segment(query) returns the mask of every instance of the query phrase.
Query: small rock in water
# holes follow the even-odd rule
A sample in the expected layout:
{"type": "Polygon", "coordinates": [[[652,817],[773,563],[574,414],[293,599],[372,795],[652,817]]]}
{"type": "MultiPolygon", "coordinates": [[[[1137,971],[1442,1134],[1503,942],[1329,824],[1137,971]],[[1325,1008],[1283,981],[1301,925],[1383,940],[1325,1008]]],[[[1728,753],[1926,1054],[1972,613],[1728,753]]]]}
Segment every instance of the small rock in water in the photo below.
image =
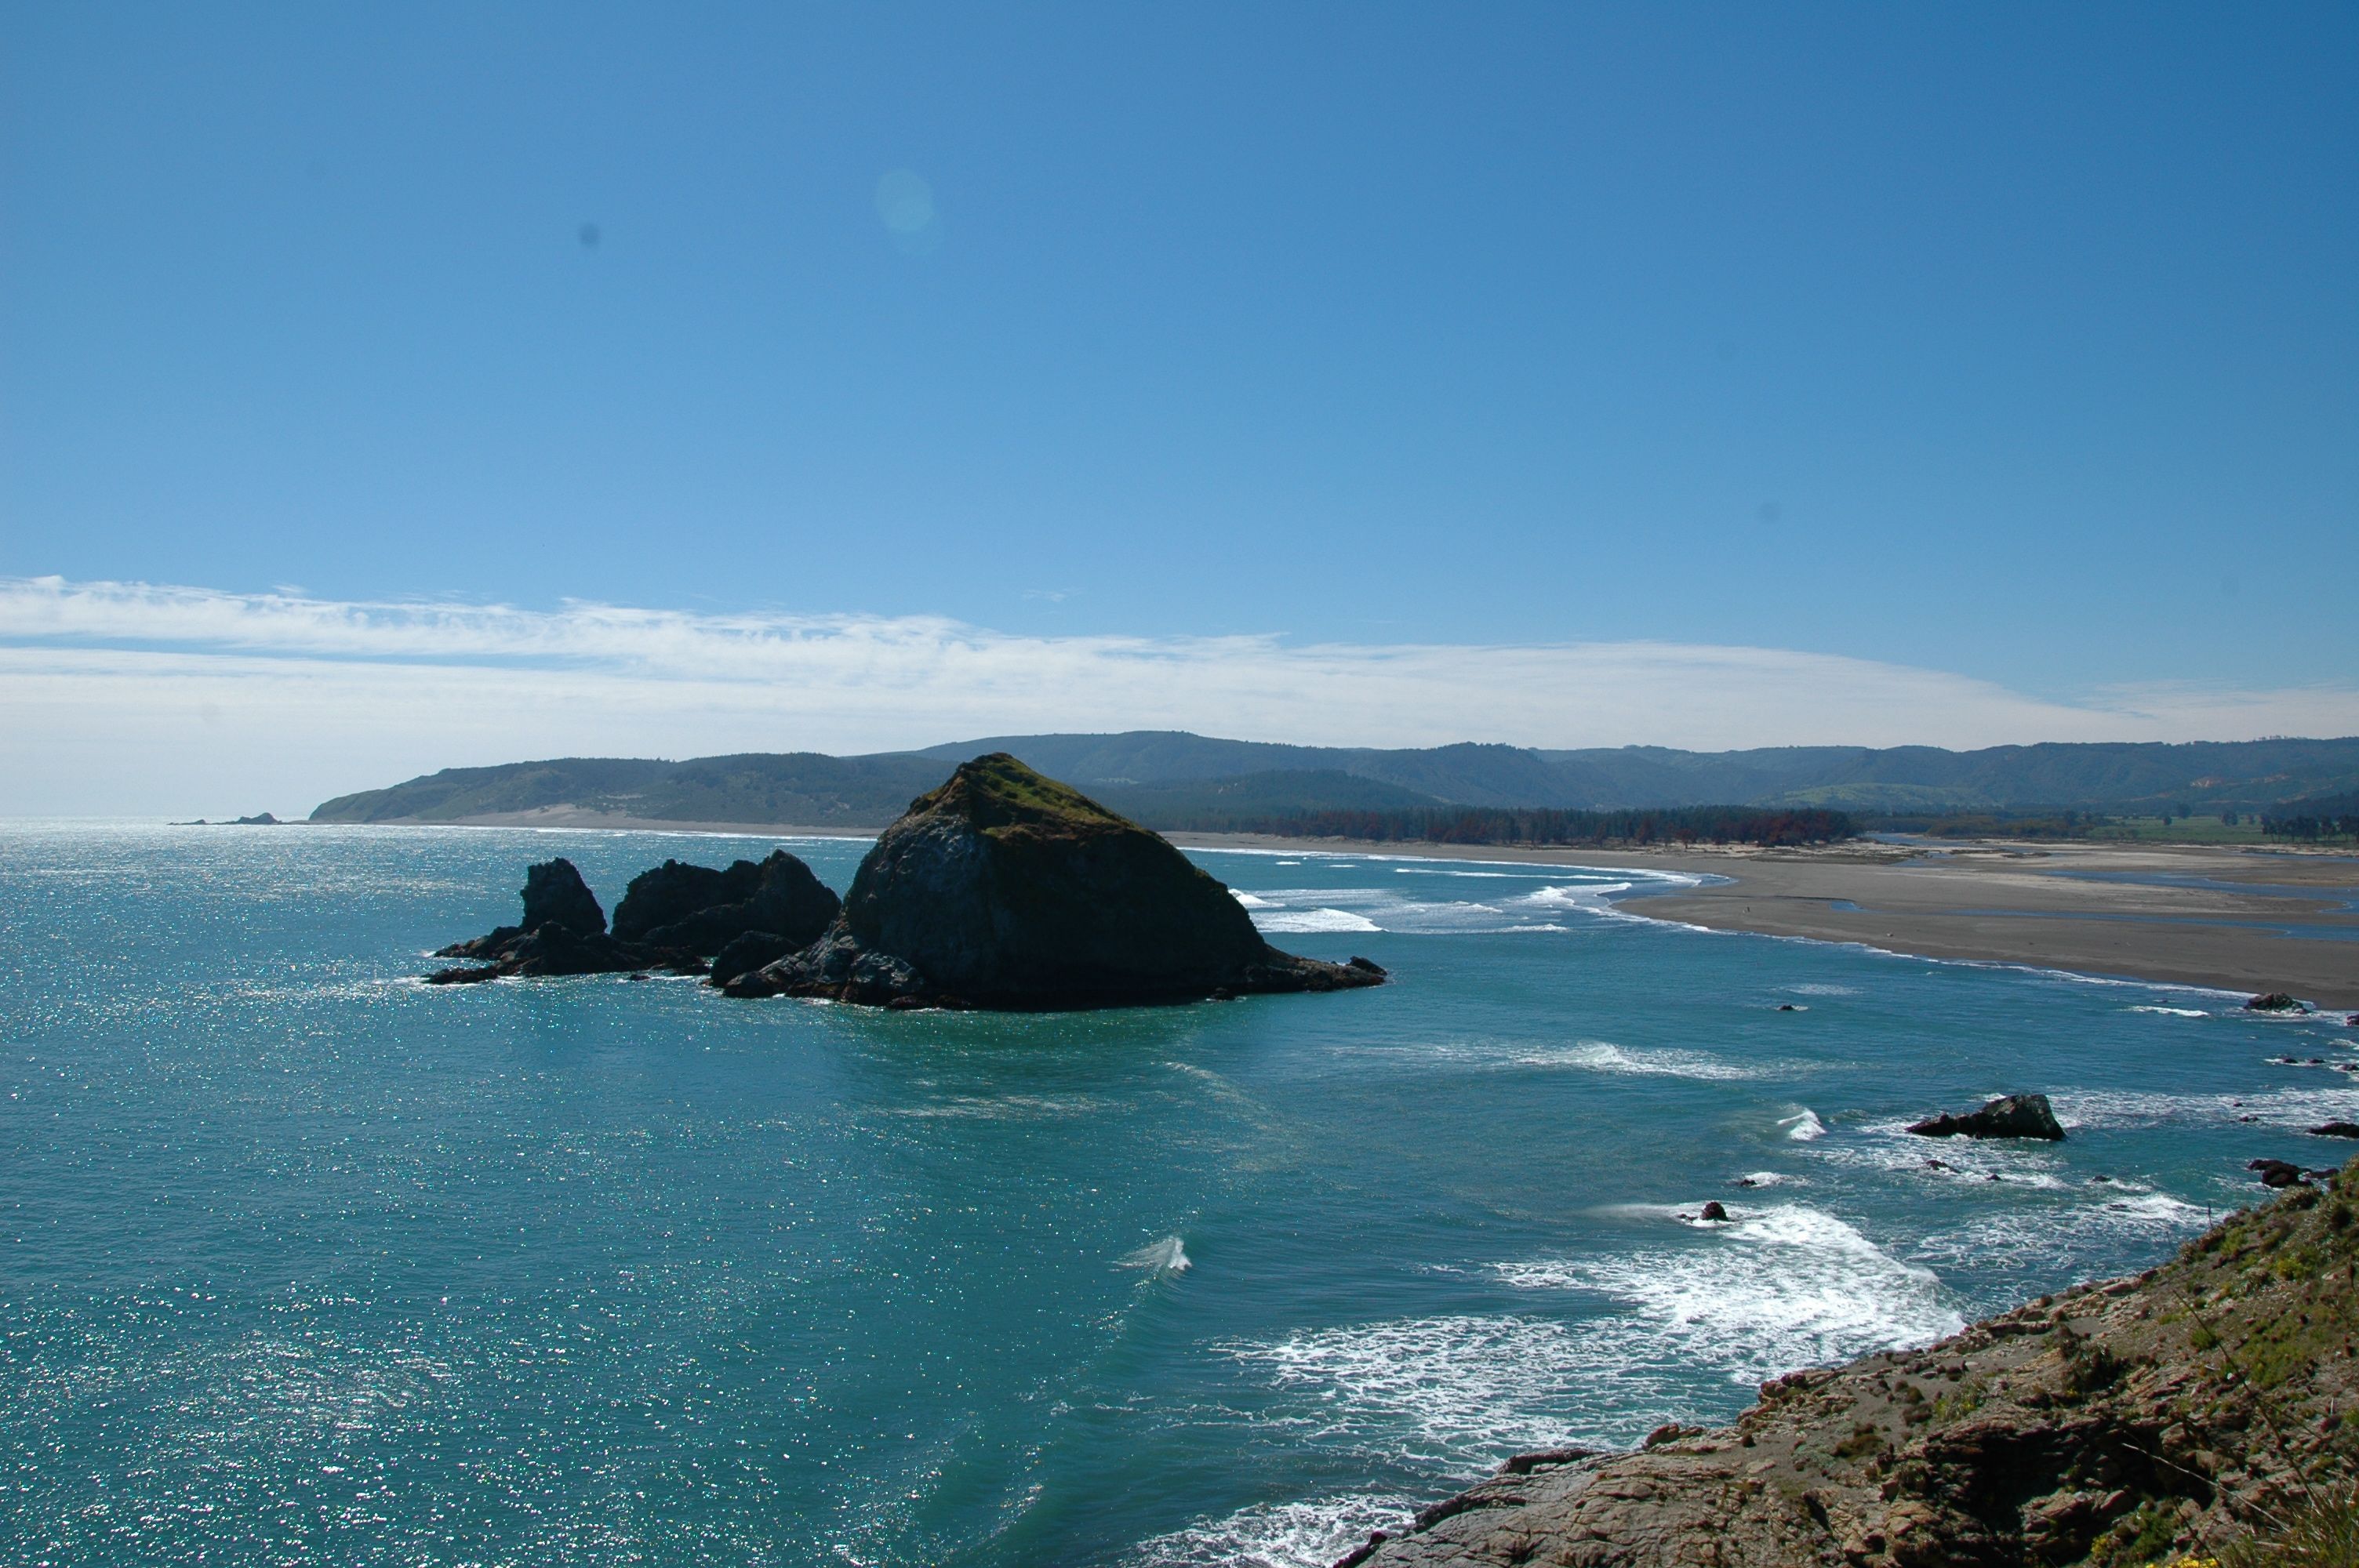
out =
{"type": "Polygon", "coordinates": [[[1778,1004],[1777,1011],[1784,1012],[1792,1012],[1803,1010],[1796,1004],[1787,1002],[1778,1004]]]}
{"type": "Polygon", "coordinates": [[[2066,1136],[2044,1094],[2006,1096],[1990,1101],[1974,1112],[1959,1115],[1946,1113],[1909,1125],[1908,1132],[1930,1137],[1965,1136],[1978,1139],[1997,1138],[2060,1141],[2066,1136]]]}
{"type": "Polygon", "coordinates": [[[2247,1169],[2259,1173],[2264,1185],[2272,1188],[2284,1188],[2306,1184],[2305,1173],[2301,1167],[2287,1162],[2272,1159],[2256,1159],[2248,1162],[2247,1169]]]}
{"type": "Polygon", "coordinates": [[[2359,1139],[2359,1124],[2345,1120],[2332,1120],[2306,1130],[2310,1135],[2317,1136],[2359,1139]]]}
{"type": "Polygon", "coordinates": [[[1700,1217],[1701,1220],[1708,1222],[1727,1222],[1730,1217],[1723,1205],[1716,1200],[1706,1201],[1702,1206],[1700,1217]]]}
{"type": "Polygon", "coordinates": [[[2290,994],[2280,991],[2256,995],[2243,1004],[2245,1010],[2267,1012],[2304,1012],[2309,1011],[2307,1006],[2290,994]]]}

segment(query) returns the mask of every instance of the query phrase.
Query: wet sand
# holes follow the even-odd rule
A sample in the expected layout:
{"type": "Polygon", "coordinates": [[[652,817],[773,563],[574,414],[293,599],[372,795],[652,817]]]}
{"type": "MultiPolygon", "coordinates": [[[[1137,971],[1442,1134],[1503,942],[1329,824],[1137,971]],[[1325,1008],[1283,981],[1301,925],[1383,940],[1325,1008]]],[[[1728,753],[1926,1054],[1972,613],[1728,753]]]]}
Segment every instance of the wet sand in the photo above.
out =
{"type": "MultiPolygon", "coordinates": [[[[1792,851],[1732,848],[1608,849],[1371,843],[1245,835],[1170,833],[1184,847],[1502,860],[1704,873],[1730,881],[1633,899],[1633,912],[1717,929],[1854,943],[1932,957],[1995,961],[2247,991],[2284,990],[2324,1009],[2359,1010],[2359,857],[2294,850],[2204,847],[1962,841],[1928,847],[1859,843],[1792,851]]],[[[560,808],[469,819],[468,825],[742,834],[759,838],[872,836],[874,827],[652,821],[560,808]]]]}

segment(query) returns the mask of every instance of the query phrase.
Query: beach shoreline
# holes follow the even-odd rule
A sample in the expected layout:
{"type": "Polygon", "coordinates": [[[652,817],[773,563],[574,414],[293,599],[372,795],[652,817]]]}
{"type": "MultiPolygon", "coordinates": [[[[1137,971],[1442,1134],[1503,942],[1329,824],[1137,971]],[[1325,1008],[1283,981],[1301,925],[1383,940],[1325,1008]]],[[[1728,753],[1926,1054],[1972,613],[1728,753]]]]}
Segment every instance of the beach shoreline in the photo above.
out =
{"type": "MultiPolygon", "coordinates": [[[[2242,993],[2285,991],[2324,1010],[2359,1009],[2359,857],[2295,849],[1995,840],[1895,844],[1873,839],[1794,849],[1700,845],[1610,849],[1386,842],[1174,831],[1164,836],[1183,849],[1504,862],[1662,871],[1710,881],[1625,894],[1630,913],[1705,929],[1851,944],[1932,959],[1991,962],[2242,993]]],[[[453,827],[650,832],[766,838],[873,837],[874,827],[662,821],[556,807],[463,819],[453,827]]]]}

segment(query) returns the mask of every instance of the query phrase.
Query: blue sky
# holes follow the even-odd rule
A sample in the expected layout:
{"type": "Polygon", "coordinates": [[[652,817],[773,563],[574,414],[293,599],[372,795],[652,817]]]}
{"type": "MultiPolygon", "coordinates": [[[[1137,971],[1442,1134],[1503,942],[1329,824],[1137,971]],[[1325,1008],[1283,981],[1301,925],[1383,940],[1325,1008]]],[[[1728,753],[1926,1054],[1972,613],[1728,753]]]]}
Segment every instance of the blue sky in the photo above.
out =
{"type": "MultiPolygon", "coordinates": [[[[41,649],[235,650],[137,623],[136,595],[68,631],[21,606],[82,584],[135,583],[334,606],[452,601],[559,616],[580,600],[679,616],[940,622],[1048,648],[1102,639],[1263,638],[1270,647],[1712,645],[1927,670],[2078,712],[2199,689],[2205,732],[2357,727],[2359,526],[2359,13],[2347,6],[658,7],[16,5],[0,14],[0,578],[64,581],[0,602],[0,642],[30,680],[41,649]]],[[[1556,695],[1528,716],[1483,708],[1484,738],[1562,743],[1614,739],[1556,695]]],[[[1225,712],[1203,693],[1167,713],[1209,729],[1310,730],[1309,714],[1225,712]]],[[[1625,738],[1722,744],[1736,730],[1701,723],[1625,738]]],[[[421,731],[419,767],[464,758],[421,731]]]]}

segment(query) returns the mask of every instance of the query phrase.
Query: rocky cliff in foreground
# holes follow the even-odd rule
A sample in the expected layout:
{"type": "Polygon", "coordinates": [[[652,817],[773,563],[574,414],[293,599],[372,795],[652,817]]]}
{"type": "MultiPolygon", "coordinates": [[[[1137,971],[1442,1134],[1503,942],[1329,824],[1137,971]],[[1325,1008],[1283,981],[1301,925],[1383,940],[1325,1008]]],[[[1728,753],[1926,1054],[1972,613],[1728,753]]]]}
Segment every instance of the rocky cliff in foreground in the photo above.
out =
{"type": "Polygon", "coordinates": [[[963,762],[944,784],[916,800],[864,859],[834,924],[811,946],[726,981],[732,996],[792,995],[879,1005],[1037,1010],[1121,1006],[1270,992],[1336,990],[1379,983],[1385,971],[1362,958],[1342,965],[1288,955],[1268,945],[1230,892],[1162,838],[1002,752],[963,762]]]}
{"type": "Polygon", "coordinates": [[[2024,1564],[2134,1564],[2206,1557],[2246,1530],[2270,1531],[2316,1497],[2347,1497],[2359,1435],[2359,1161],[2319,1187],[2301,1185],[2209,1231],[2161,1269],[2047,1297],[1920,1351],[1873,1356],[1841,1368],[1800,1372],[1762,1386],[1760,1401],[1727,1429],[1664,1429],[1636,1454],[1526,1455],[1471,1490],[1426,1510],[1412,1531],[1371,1544],[1344,1562],[1374,1568],[1547,1564],[1573,1568],[2017,1568],[2024,1564]]]}

